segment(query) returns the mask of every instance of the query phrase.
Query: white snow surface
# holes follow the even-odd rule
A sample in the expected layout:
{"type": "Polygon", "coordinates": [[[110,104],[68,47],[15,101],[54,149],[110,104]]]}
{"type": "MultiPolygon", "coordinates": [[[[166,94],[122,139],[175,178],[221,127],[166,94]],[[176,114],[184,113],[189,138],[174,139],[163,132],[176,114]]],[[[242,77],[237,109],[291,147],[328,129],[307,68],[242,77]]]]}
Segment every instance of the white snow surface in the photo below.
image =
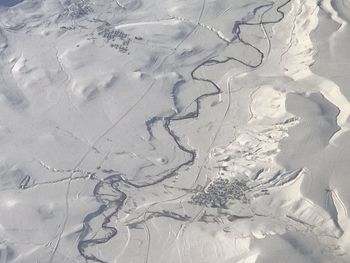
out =
{"type": "Polygon", "coordinates": [[[350,92],[349,88],[350,78],[350,2],[346,0],[119,0],[0,0],[0,263],[245,263],[333,263],[350,263],[350,192],[350,92]]]}

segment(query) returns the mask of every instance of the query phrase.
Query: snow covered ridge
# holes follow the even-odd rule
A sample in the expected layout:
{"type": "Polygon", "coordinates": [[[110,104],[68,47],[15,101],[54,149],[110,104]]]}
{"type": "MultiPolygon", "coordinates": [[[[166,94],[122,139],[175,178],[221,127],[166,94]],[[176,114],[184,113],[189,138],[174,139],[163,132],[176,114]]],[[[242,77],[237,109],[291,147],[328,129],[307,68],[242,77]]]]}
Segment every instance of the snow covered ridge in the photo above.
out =
{"type": "Polygon", "coordinates": [[[0,262],[52,262],[187,263],[350,262],[349,185],[349,98],[349,2],[344,0],[283,0],[279,1],[223,0],[105,0],[0,0],[0,262]]]}

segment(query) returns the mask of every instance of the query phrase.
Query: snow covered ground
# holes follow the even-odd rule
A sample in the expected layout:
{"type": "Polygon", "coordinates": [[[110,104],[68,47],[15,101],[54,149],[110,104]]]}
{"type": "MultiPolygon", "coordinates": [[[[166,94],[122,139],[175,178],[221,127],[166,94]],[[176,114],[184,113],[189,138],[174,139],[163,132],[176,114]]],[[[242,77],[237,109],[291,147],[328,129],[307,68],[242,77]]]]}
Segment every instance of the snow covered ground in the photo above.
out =
{"type": "Polygon", "coordinates": [[[108,0],[0,0],[0,263],[75,263],[85,262],[130,263],[274,263],[290,262],[311,263],[350,262],[350,191],[350,90],[348,86],[350,82],[350,2],[346,0],[108,0]]]}

